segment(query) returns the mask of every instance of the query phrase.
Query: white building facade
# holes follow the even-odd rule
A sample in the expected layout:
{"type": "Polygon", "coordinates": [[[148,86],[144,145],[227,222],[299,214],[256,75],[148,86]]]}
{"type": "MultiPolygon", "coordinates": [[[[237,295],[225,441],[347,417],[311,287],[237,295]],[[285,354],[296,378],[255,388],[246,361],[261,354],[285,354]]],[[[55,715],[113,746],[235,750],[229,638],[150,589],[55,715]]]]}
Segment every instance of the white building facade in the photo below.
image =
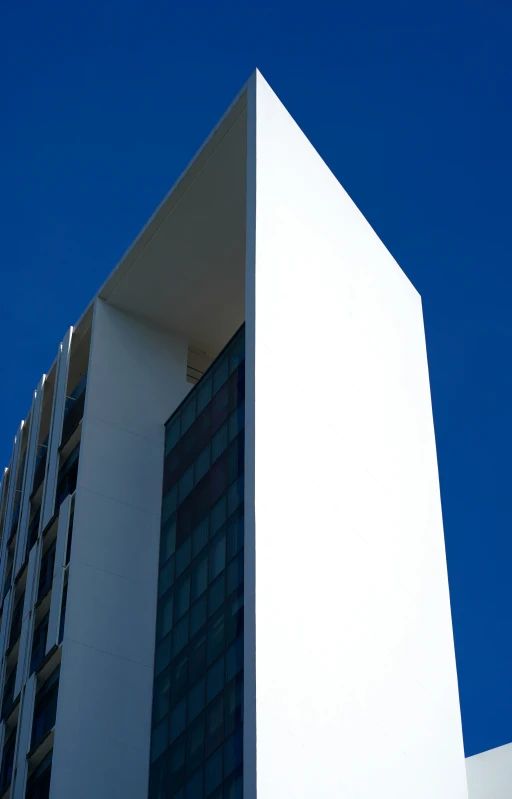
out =
{"type": "MultiPolygon", "coordinates": [[[[297,799],[468,799],[427,361],[420,296],[258,72],[254,74],[76,325],[66,333],[51,370],[39,381],[28,416],[17,433],[0,500],[2,601],[0,639],[2,701],[0,796],[15,799],[210,798],[281,799],[286,793],[297,799]],[[214,779],[206,746],[190,774],[191,742],[172,714],[177,681],[172,651],[163,671],[155,663],[155,635],[166,607],[173,607],[164,634],[174,636],[194,597],[177,565],[178,551],[163,556],[162,495],[167,421],[203,384],[199,379],[244,325],[244,370],[243,481],[243,766],[229,782],[226,751],[215,760],[226,780],[214,779]],[[172,740],[181,736],[187,752],[180,778],[171,776],[172,740]],[[165,707],[156,720],[152,699],[157,680],[165,707]],[[172,557],[174,585],[160,589],[172,557]],[[164,778],[155,780],[156,765],[165,759],[164,778]],[[167,737],[155,743],[168,716],[167,737]],[[175,609],[188,591],[182,617],[175,609]]],[[[206,733],[213,678],[208,665],[203,699],[206,733]]],[[[225,578],[226,601],[242,588],[225,578]]],[[[193,536],[185,570],[194,566],[193,536]]],[[[219,540],[210,527],[209,554],[219,540]]],[[[219,746],[228,746],[227,721],[219,746]]],[[[186,665],[192,669],[192,636],[186,665]]]]}

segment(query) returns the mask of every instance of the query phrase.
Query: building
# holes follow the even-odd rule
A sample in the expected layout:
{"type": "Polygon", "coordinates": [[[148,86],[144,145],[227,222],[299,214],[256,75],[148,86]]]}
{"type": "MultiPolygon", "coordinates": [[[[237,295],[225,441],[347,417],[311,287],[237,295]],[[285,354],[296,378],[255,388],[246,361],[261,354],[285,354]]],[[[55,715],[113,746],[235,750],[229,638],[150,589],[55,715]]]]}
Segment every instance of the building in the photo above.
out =
{"type": "Polygon", "coordinates": [[[12,459],[2,483],[0,584],[3,596],[0,635],[2,703],[0,796],[15,799],[200,798],[293,799],[468,799],[421,300],[413,286],[262,78],[256,72],[74,327],[65,334],[54,364],[36,388],[29,414],[16,435],[12,459]]]}

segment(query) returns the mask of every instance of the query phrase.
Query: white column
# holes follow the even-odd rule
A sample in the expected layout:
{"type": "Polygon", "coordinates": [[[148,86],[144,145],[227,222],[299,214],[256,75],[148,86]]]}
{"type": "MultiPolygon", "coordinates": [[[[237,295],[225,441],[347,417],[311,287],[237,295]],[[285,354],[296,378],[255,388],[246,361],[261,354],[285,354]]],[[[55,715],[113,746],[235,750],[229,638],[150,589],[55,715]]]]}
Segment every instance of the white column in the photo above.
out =
{"type": "Polygon", "coordinates": [[[34,473],[35,458],[37,453],[38,437],[42,404],[43,386],[45,377],[44,374],[35,392],[30,417],[30,425],[24,477],[22,491],[22,501],[15,553],[14,573],[16,576],[25,560],[26,541],[30,512],[30,497],[34,473]]]}
{"type": "Polygon", "coordinates": [[[7,543],[9,536],[16,489],[17,473],[21,447],[22,435],[24,423],[22,422],[20,426],[14,442],[13,455],[11,460],[9,486],[8,490],[6,512],[4,520],[3,530],[1,543],[0,570],[0,591],[3,591],[4,582],[7,575],[6,565],[7,563],[7,543]]]}
{"type": "Polygon", "coordinates": [[[60,621],[62,596],[64,577],[64,570],[72,496],[68,495],[61,505],[59,515],[56,544],[55,557],[50,608],[46,650],[47,654],[58,642],[59,627],[60,621]]]}
{"type": "Polygon", "coordinates": [[[18,669],[16,678],[14,695],[16,698],[28,676],[30,663],[32,640],[32,636],[34,625],[34,615],[33,611],[36,594],[40,560],[41,540],[39,540],[32,548],[29,555],[24,603],[22,626],[20,636],[20,642],[18,658],[18,669]]]}
{"type": "Polygon", "coordinates": [[[159,542],[162,474],[165,421],[191,388],[186,381],[187,340],[149,325],[98,300],[95,306],[74,515],[73,540],[69,570],[65,634],[63,643],[52,773],[52,799],[111,799],[114,795],[130,799],[141,799],[147,792],[159,542]]]}
{"type": "Polygon", "coordinates": [[[55,495],[58,472],[59,451],[65,407],[70,351],[73,328],[71,327],[68,331],[59,349],[51,419],[50,431],[48,443],[48,451],[46,464],[40,529],[43,530],[54,514],[55,495]]]}
{"type": "Polygon", "coordinates": [[[0,657],[3,659],[6,651],[10,628],[10,624],[12,612],[12,605],[14,597],[14,591],[11,587],[5,598],[0,628],[0,657]]]}
{"type": "Polygon", "coordinates": [[[16,772],[14,780],[14,784],[11,790],[11,799],[24,799],[25,793],[27,773],[27,761],[26,756],[30,749],[30,745],[36,688],[36,678],[34,673],[29,679],[24,689],[21,700],[19,721],[18,722],[18,741],[16,755],[16,772]]]}

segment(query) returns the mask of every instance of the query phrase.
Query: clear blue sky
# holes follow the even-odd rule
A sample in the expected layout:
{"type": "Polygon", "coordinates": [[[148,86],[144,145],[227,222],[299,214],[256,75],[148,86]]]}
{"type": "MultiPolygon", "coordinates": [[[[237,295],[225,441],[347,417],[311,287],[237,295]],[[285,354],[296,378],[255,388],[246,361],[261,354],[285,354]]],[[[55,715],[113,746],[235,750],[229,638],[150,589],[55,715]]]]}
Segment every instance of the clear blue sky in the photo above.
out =
{"type": "Polygon", "coordinates": [[[7,464],[16,427],[29,409],[32,390],[55,356],[57,345],[247,78],[257,65],[423,296],[437,437],[463,721],[468,755],[512,740],[512,568],[511,475],[512,426],[510,201],[512,120],[511,4],[505,0],[439,0],[315,2],[236,2],[109,0],[79,2],[4,3],[0,33],[0,74],[3,80],[0,120],[1,173],[0,222],[1,241],[0,334],[2,342],[0,408],[0,463],[7,464]]]}

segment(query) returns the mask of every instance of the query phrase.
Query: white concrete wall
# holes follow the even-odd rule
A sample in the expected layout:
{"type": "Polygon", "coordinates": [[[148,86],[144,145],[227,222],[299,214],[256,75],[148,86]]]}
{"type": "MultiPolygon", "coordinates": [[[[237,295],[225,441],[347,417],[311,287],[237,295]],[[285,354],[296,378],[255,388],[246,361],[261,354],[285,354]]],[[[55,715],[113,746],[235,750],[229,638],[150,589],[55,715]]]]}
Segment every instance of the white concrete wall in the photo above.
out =
{"type": "MultiPolygon", "coordinates": [[[[247,414],[254,401],[255,446],[255,548],[246,555],[246,617],[247,653],[255,644],[256,696],[253,704],[247,681],[245,710],[246,762],[256,714],[257,770],[245,769],[244,799],[312,799],[466,799],[467,792],[430,392],[420,296],[262,78],[258,75],[255,120],[253,80],[248,125],[255,125],[256,160],[249,158],[249,194],[256,187],[255,241],[248,240],[247,342],[255,348],[255,382],[248,381],[247,414]],[[255,628],[251,621],[250,572],[255,565],[255,628]]],[[[246,549],[250,547],[251,510],[248,506],[246,549]]],[[[247,470],[251,468],[250,424],[248,420],[247,470]]]]}
{"type": "Polygon", "coordinates": [[[125,799],[145,799],[147,790],[162,474],[165,420],[191,387],[186,382],[187,342],[165,331],[154,329],[98,300],[95,307],[75,509],[52,775],[51,799],[110,799],[116,795],[125,799]]]}
{"type": "Polygon", "coordinates": [[[512,743],[470,757],[466,761],[466,766],[468,783],[469,799],[510,799],[512,795],[512,743]]]}

